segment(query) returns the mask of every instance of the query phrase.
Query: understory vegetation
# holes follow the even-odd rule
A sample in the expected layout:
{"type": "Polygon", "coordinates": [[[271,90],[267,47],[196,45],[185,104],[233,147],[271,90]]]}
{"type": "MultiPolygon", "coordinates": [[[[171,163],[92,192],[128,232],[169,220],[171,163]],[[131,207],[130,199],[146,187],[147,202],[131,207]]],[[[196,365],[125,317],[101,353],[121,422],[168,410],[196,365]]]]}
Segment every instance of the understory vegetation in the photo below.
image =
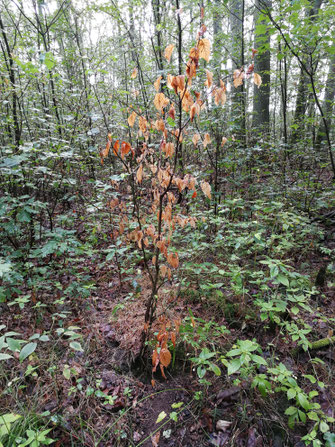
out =
{"type": "Polygon", "coordinates": [[[238,447],[335,446],[335,208],[332,116],[335,91],[334,5],[330,2],[302,0],[215,1],[198,4],[191,0],[147,4],[139,0],[124,2],[28,1],[0,0],[0,143],[0,447],[45,446],[233,446],[238,447]]]}

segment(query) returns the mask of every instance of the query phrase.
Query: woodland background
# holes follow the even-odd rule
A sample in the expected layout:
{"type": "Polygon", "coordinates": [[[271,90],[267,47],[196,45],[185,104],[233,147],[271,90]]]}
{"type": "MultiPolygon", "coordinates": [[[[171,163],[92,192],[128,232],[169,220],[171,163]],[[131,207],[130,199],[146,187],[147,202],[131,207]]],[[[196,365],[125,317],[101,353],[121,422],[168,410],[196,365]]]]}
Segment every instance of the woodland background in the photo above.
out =
{"type": "Polygon", "coordinates": [[[324,0],[286,0],[144,1],[0,0],[0,446],[239,446],[335,446],[334,408],[335,210],[334,182],[335,2],[324,0]]]}

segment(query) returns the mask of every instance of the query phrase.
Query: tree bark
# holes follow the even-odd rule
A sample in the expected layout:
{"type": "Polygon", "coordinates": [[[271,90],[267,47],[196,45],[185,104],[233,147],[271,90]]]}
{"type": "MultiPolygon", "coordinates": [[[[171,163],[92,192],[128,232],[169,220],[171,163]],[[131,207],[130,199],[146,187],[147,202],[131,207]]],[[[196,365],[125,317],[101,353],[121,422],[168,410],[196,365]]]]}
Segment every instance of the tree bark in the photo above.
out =
{"type": "Polygon", "coordinates": [[[262,4],[265,3],[267,9],[271,9],[271,0],[263,0],[265,1],[256,0],[255,7],[255,34],[256,32],[255,38],[254,47],[258,52],[255,57],[254,67],[254,71],[260,75],[262,79],[262,83],[260,87],[254,86],[253,111],[253,129],[264,134],[269,134],[270,130],[270,114],[269,110],[270,100],[270,62],[271,58],[269,46],[270,44],[270,37],[269,30],[261,34],[257,34],[257,23],[261,14],[262,4]]]}
{"type": "MultiPolygon", "coordinates": [[[[233,70],[238,69],[243,69],[244,65],[244,22],[245,4],[244,0],[232,0],[230,8],[230,21],[231,25],[232,47],[231,59],[232,59],[233,70]]],[[[245,112],[246,94],[244,83],[237,88],[233,87],[231,116],[232,120],[232,130],[236,137],[242,147],[246,147],[246,116],[245,112]]]]}

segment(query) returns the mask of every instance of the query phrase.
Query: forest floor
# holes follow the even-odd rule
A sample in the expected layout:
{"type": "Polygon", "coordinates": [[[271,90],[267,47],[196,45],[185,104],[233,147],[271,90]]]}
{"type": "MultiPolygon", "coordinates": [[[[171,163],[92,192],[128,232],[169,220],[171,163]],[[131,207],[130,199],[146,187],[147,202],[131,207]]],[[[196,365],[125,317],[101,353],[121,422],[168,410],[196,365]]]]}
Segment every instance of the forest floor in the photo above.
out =
{"type": "MultiPolygon", "coordinates": [[[[1,364],[1,412],[16,412],[26,416],[19,430],[40,425],[41,418],[46,419],[56,446],[98,446],[102,447],[113,446],[166,446],[204,446],[267,447],[304,446],[301,438],[306,432],[306,425],[297,423],[293,429],[289,429],[284,411],[287,406],[286,398],[279,395],[264,397],[252,387],[247,377],[228,376],[226,368],[217,361],[221,371],[220,377],[209,371],[205,374],[208,383],[199,382],[195,364],[190,359],[199,355],[198,349],[186,342],[177,343],[175,366],[165,369],[166,379],[159,372],[152,373],[151,358],[145,364],[135,361],[139,352],[146,300],[150,291],[150,283],[139,264],[137,271],[138,284],[135,289],[129,278],[120,284],[117,268],[112,262],[101,268],[97,249],[95,255],[81,257],[75,274],[52,271],[53,283],[70,284],[81,269],[89,272],[90,282],[96,285],[86,299],[68,300],[59,304],[54,301],[60,294],[52,291],[37,299],[44,302],[38,313],[35,306],[25,306],[13,316],[13,307],[2,305],[0,322],[6,325],[8,331],[15,331],[26,339],[37,333],[51,332],[58,320],[64,320],[65,327],[79,333],[84,351],[71,349],[65,336],[54,343],[46,343],[22,363],[11,359],[1,364]]],[[[266,325],[257,318],[251,318],[252,296],[234,303],[233,315],[206,299],[195,299],[191,293],[174,295],[175,290],[169,286],[156,313],[168,315],[170,322],[192,315],[191,322],[195,329],[211,320],[218,327],[226,326],[229,332],[216,335],[215,343],[208,339],[208,343],[218,355],[225,352],[239,339],[257,340],[265,358],[271,357],[271,347],[275,346],[275,358],[293,371],[294,377],[301,379],[312,372],[327,388],[318,387],[317,400],[326,415],[334,417],[335,405],[335,377],[334,372],[335,350],[331,344],[317,351],[318,361],[311,363],[311,351],[296,350],[296,343],[281,337],[282,328],[273,324],[266,325]]],[[[300,311],[299,317],[311,326],[313,341],[333,336],[335,308],[335,283],[327,280],[319,288],[320,295],[310,298],[311,310],[300,311]]],[[[308,267],[308,273],[315,277],[326,260],[311,248],[308,259],[296,258],[295,271],[308,267]]],[[[326,244],[330,250],[335,249],[335,241],[330,237],[326,244]]],[[[304,384],[307,391],[316,387],[308,382],[304,384]]],[[[20,288],[28,293],[28,287],[23,284],[20,288]]],[[[152,331],[159,330],[158,320],[152,331]]],[[[194,340],[202,338],[200,332],[194,340]]]]}

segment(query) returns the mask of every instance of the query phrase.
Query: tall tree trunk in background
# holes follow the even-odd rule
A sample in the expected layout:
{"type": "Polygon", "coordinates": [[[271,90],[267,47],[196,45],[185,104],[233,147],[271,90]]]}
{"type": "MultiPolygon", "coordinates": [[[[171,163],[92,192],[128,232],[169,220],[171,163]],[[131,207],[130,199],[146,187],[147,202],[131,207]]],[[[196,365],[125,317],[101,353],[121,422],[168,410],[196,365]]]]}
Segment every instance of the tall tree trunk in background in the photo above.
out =
{"type": "Polygon", "coordinates": [[[10,47],[9,41],[4,26],[3,20],[1,14],[0,15],[1,41],[1,46],[5,63],[9,78],[11,90],[12,102],[13,131],[13,142],[17,151],[18,147],[19,149],[21,134],[21,127],[19,123],[18,111],[19,107],[18,98],[16,87],[16,83],[14,63],[12,52],[13,51],[10,47]]]}
{"type": "MultiPolygon", "coordinates": [[[[244,22],[245,4],[244,0],[232,0],[230,7],[230,21],[231,25],[232,47],[231,58],[232,60],[233,70],[244,68],[244,22]]],[[[246,113],[245,115],[246,107],[246,93],[244,83],[237,88],[231,87],[233,88],[232,101],[232,122],[233,120],[232,130],[243,147],[246,147],[246,113]]]]}
{"type": "MultiPolygon", "coordinates": [[[[310,96],[309,87],[308,87],[310,79],[308,75],[304,69],[300,68],[299,82],[298,85],[295,111],[294,116],[292,127],[291,144],[295,144],[300,138],[303,133],[303,124],[305,115],[307,108],[308,99],[310,96]]],[[[322,3],[322,0],[312,0],[311,8],[307,13],[311,22],[314,21],[318,13],[322,3]]],[[[306,57],[304,62],[307,67],[309,63],[306,57]]]]}
{"type": "MultiPolygon", "coordinates": [[[[326,83],[325,92],[325,97],[324,99],[323,108],[326,120],[327,120],[328,128],[329,130],[331,127],[333,106],[335,95],[335,55],[332,55],[330,62],[329,70],[326,83]]],[[[326,138],[326,133],[324,123],[321,121],[317,134],[316,139],[316,147],[319,148],[321,144],[326,138]]]]}
{"type": "MultiPolygon", "coordinates": [[[[223,45],[222,15],[221,11],[222,4],[222,0],[214,0],[213,21],[213,29],[214,33],[213,38],[213,57],[212,61],[214,69],[214,83],[218,86],[220,86],[223,45]]],[[[213,111],[215,115],[215,124],[211,126],[214,131],[215,141],[215,158],[211,162],[213,166],[214,174],[214,190],[215,194],[214,199],[214,214],[217,215],[218,209],[218,205],[220,201],[219,191],[220,167],[219,167],[222,155],[222,149],[221,145],[222,137],[222,131],[225,115],[221,108],[222,107],[214,107],[213,111]]]]}
{"type": "Polygon", "coordinates": [[[213,30],[214,34],[213,43],[213,55],[214,73],[214,77],[215,81],[219,86],[219,81],[221,77],[222,52],[222,17],[220,11],[221,4],[221,0],[214,0],[213,23],[213,30]]]}
{"type": "MultiPolygon", "coordinates": [[[[281,102],[281,106],[283,121],[283,130],[282,134],[284,139],[285,146],[287,147],[288,141],[287,117],[288,93],[288,76],[287,53],[287,48],[285,44],[284,45],[283,54],[283,58],[280,59],[279,64],[279,76],[280,82],[281,102]]],[[[279,41],[279,53],[282,54],[282,42],[279,41]]]]}
{"type": "MultiPolygon", "coordinates": [[[[270,42],[270,35],[268,30],[260,34],[257,33],[257,24],[261,13],[262,5],[269,9],[271,8],[271,0],[256,0],[255,5],[255,38],[254,47],[259,53],[255,56],[254,71],[260,75],[262,79],[262,83],[260,87],[254,86],[253,115],[253,129],[261,133],[269,134],[270,130],[270,115],[269,111],[270,99],[270,61],[271,57],[269,48],[270,42]]],[[[261,25],[265,24],[262,20],[261,25]]]]}
{"type": "Polygon", "coordinates": [[[162,29],[161,20],[161,7],[160,0],[152,0],[152,7],[154,19],[155,27],[156,41],[156,45],[154,45],[154,49],[156,58],[157,65],[159,70],[162,71],[164,67],[163,68],[162,39],[162,34],[161,27],[162,29]]]}

